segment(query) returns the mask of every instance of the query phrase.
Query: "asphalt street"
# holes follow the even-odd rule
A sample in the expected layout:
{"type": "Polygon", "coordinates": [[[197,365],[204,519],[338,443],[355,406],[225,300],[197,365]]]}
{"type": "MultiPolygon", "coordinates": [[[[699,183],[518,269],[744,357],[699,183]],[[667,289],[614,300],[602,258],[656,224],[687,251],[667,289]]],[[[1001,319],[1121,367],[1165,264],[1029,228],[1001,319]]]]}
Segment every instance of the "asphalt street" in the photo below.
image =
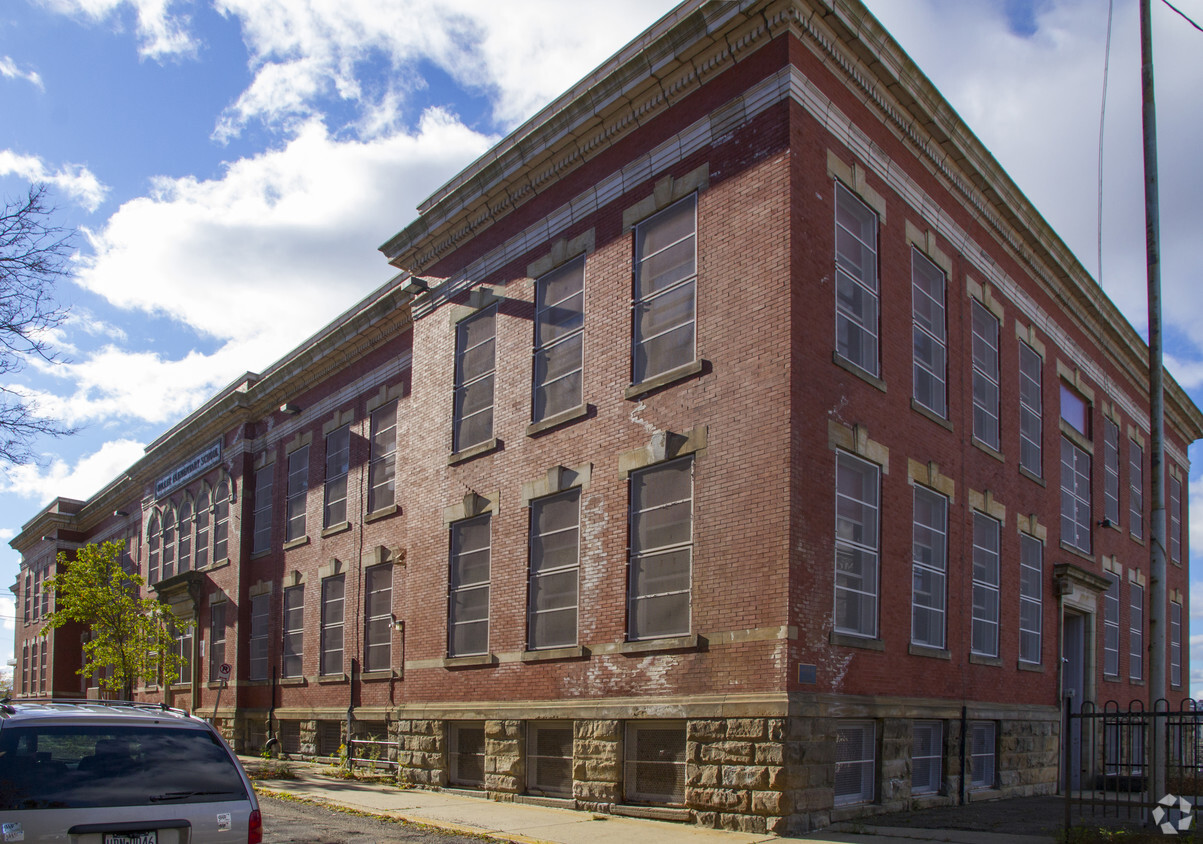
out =
{"type": "Polygon", "coordinates": [[[337,811],[312,803],[277,799],[263,795],[258,795],[264,824],[264,844],[393,844],[398,841],[407,844],[480,844],[480,839],[407,823],[386,821],[366,814],[337,811]]]}

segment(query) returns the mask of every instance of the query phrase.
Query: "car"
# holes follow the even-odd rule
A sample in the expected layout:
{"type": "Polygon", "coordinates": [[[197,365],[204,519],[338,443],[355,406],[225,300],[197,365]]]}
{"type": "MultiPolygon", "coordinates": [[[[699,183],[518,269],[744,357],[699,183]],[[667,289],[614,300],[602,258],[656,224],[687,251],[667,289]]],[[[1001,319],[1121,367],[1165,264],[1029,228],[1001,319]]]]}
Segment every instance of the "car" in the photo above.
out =
{"type": "Polygon", "coordinates": [[[262,820],[254,790],[241,764],[217,731],[206,721],[165,705],[125,702],[56,699],[0,701],[0,844],[54,841],[75,844],[262,844],[262,820]]]}

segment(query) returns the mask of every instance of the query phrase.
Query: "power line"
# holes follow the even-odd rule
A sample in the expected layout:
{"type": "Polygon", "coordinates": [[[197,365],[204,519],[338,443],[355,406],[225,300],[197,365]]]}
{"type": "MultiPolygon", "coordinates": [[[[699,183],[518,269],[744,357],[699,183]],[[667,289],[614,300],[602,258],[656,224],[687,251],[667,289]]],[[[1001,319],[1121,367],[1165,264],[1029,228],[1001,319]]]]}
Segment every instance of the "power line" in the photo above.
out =
{"type": "Polygon", "coordinates": [[[1197,30],[1203,33],[1203,27],[1202,27],[1183,12],[1167,0],[1162,0],[1163,3],[1189,23],[1197,30]]]}

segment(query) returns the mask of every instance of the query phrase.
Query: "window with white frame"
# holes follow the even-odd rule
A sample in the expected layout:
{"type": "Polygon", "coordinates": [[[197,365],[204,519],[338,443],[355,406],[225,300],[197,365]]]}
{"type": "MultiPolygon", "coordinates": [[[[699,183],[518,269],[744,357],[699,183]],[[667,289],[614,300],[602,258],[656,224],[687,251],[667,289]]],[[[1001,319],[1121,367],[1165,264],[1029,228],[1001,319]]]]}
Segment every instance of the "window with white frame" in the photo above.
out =
{"type": "Polygon", "coordinates": [[[913,722],[912,760],[912,778],[911,793],[915,795],[939,793],[942,785],[943,751],[943,722],[937,720],[913,722]]]}
{"type": "Polygon", "coordinates": [[[391,643],[393,626],[392,603],[392,583],[393,567],[391,563],[370,567],[365,570],[365,608],[364,671],[386,671],[391,669],[391,643]]]}
{"type": "Polygon", "coordinates": [[[218,681],[220,668],[225,661],[226,615],[226,602],[210,605],[209,679],[210,683],[218,681]]]}
{"type": "Polygon", "coordinates": [[[249,640],[248,680],[264,680],[268,678],[269,656],[269,631],[271,594],[267,593],[251,597],[251,622],[249,640]]]}
{"type": "Polygon", "coordinates": [[[40,617],[48,617],[51,610],[50,601],[51,592],[45,588],[45,581],[52,577],[51,564],[48,564],[41,572],[43,582],[40,590],[40,617]]]}
{"type": "Polygon", "coordinates": [[[973,592],[971,649],[973,653],[993,657],[998,657],[999,624],[1000,522],[980,512],[974,512],[973,553],[973,592]]]}
{"type": "Polygon", "coordinates": [[[485,728],[483,722],[448,722],[449,781],[452,785],[472,787],[483,786],[485,778],[485,765],[486,751],[485,728]]]}
{"type": "Polygon", "coordinates": [[[630,531],[628,605],[628,639],[635,640],[685,635],[691,630],[693,462],[690,456],[630,473],[630,531]]]}
{"type": "Polygon", "coordinates": [[[972,788],[977,789],[994,788],[996,781],[996,724],[992,722],[972,722],[970,727],[971,771],[970,783],[972,788]]]}
{"type": "Polygon", "coordinates": [[[198,570],[206,567],[209,563],[210,517],[210,498],[209,491],[206,486],[199,493],[196,504],[195,525],[195,547],[194,551],[195,565],[198,570]]]}
{"type": "Polygon", "coordinates": [[[1061,442],[1061,538],[1064,543],[1087,554],[1091,553],[1091,455],[1063,435],[1061,442]]]}
{"type": "Polygon", "coordinates": [[[694,193],[637,225],[635,232],[632,383],[638,384],[692,362],[696,355],[697,197],[694,193]]]}
{"type": "Polygon", "coordinates": [[[21,684],[21,690],[23,694],[30,694],[30,644],[26,641],[23,645],[21,684]]]}
{"type": "Polygon", "coordinates": [[[183,684],[192,683],[192,667],[193,631],[190,625],[181,629],[175,631],[175,654],[179,661],[175,682],[183,684]]]}
{"type": "Polygon", "coordinates": [[[580,490],[575,488],[564,493],[533,500],[530,505],[530,546],[528,648],[532,650],[576,645],[577,639],[579,551],[580,490]]]}
{"type": "Polygon", "coordinates": [[[837,728],[834,797],[835,805],[872,802],[875,795],[875,760],[876,738],[874,721],[840,721],[837,728]]]}
{"type": "Polygon", "coordinates": [[[1000,399],[999,350],[999,319],[974,298],[971,302],[972,320],[972,346],[973,434],[974,438],[996,450],[1000,448],[999,403],[1000,399]]]}
{"type": "Polygon", "coordinates": [[[283,623],[282,664],[281,677],[301,677],[303,672],[304,608],[304,584],[283,589],[283,623]]]}
{"type": "Polygon", "coordinates": [[[535,289],[535,337],[532,409],[532,421],[537,422],[576,407],[582,403],[583,339],[583,286],[585,258],[582,256],[536,279],[535,289]]]}
{"type": "Polygon", "coordinates": [[[835,186],[836,340],[837,354],[875,376],[879,373],[878,333],[879,328],[878,241],[878,214],[838,181],[835,186]]]}
{"type": "Polygon", "coordinates": [[[323,496],[323,527],[327,528],[347,522],[347,488],[349,468],[350,436],[350,424],[339,427],[325,436],[325,478],[323,496]]]}
{"type": "Polygon", "coordinates": [[[32,578],[27,570],[24,580],[24,604],[23,621],[26,625],[32,621],[31,611],[33,588],[32,578]]]}
{"type": "Polygon", "coordinates": [[[345,574],[325,578],[322,582],[321,595],[320,662],[320,673],[324,676],[339,675],[343,673],[344,617],[345,574]]]}
{"type": "Polygon", "coordinates": [[[686,729],[684,721],[627,721],[624,747],[624,775],[625,799],[629,802],[679,805],[685,802],[686,729]]]}
{"type": "Polygon", "coordinates": [[[213,558],[214,564],[228,558],[228,527],[230,496],[230,483],[223,480],[218,486],[214,499],[213,538],[213,558]]]}
{"type": "Polygon", "coordinates": [[[253,526],[252,543],[252,553],[267,551],[271,544],[272,499],[274,464],[270,463],[254,471],[254,484],[255,482],[252,522],[253,526]]]}
{"type": "Polygon", "coordinates": [[[1168,485],[1169,489],[1167,507],[1169,554],[1170,561],[1174,563],[1180,563],[1182,556],[1182,482],[1176,477],[1170,474],[1168,485]]]}
{"type": "Polygon", "coordinates": [[[1091,407],[1089,402],[1071,386],[1062,381],[1060,390],[1061,410],[1061,418],[1086,439],[1092,439],[1091,424],[1091,407]]]}
{"type": "Polygon", "coordinates": [[[490,440],[493,435],[496,306],[492,306],[458,323],[456,329],[453,451],[458,452],[490,440]]]}
{"type": "Polygon", "coordinates": [[[396,430],[397,418],[397,402],[394,401],[372,412],[370,419],[370,433],[371,441],[369,467],[369,494],[368,507],[369,513],[377,512],[395,504],[395,481],[396,469],[395,465],[397,444],[396,430]]]}
{"type": "Polygon", "coordinates": [[[1104,417],[1104,517],[1118,528],[1120,516],[1120,472],[1119,449],[1119,426],[1110,419],[1104,417]]]}
{"type": "Polygon", "coordinates": [[[573,782],[572,766],[573,762],[573,722],[551,722],[529,721],[528,726],[527,755],[527,791],[537,795],[556,797],[571,797],[573,782]]]}
{"type": "Polygon", "coordinates": [[[1104,676],[1118,678],[1120,671],[1120,580],[1113,573],[1106,573],[1110,584],[1103,597],[1103,624],[1104,676]]]}
{"type": "Polygon", "coordinates": [[[912,609],[912,629],[911,640],[914,644],[941,649],[945,647],[947,548],[947,520],[948,500],[945,496],[920,486],[914,486],[912,609]]]}
{"type": "Polygon", "coordinates": [[[1027,342],[1019,341],[1019,347],[1020,451],[1020,466],[1038,477],[1043,477],[1042,460],[1042,409],[1043,405],[1042,390],[1042,357],[1027,342]]]}
{"type": "Polygon", "coordinates": [[[162,542],[162,578],[165,580],[175,575],[175,514],[169,506],[165,511],[164,516],[162,542]]]}
{"type": "Polygon", "coordinates": [[[293,541],[304,537],[306,533],[306,513],[309,460],[309,447],[305,445],[288,454],[287,467],[288,472],[286,500],[286,541],[293,541]]]}
{"type": "Polygon", "coordinates": [[[912,248],[913,345],[914,395],[916,402],[942,418],[947,416],[946,376],[947,372],[946,321],[946,309],[945,305],[946,281],[944,272],[918,250],[912,248]]]}
{"type": "Polygon", "coordinates": [[[835,576],[835,628],[837,632],[872,638],[877,635],[880,467],[845,452],[837,454],[836,481],[835,576]]]}
{"type": "Polygon", "coordinates": [[[1130,486],[1129,495],[1130,529],[1133,536],[1139,538],[1143,537],[1143,447],[1134,440],[1129,440],[1129,482],[1130,486]]]}
{"type": "Polygon", "coordinates": [[[1136,583],[1130,583],[1129,632],[1129,679],[1138,681],[1143,679],[1143,657],[1144,653],[1143,622],[1143,604],[1144,588],[1136,583]]]}
{"type": "Polygon", "coordinates": [[[159,515],[153,512],[147,523],[147,546],[148,554],[147,583],[152,585],[160,581],[161,540],[159,515]]]}
{"type": "Polygon", "coordinates": [[[192,561],[192,532],[193,524],[191,503],[185,499],[179,511],[178,529],[179,533],[178,544],[178,561],[177,572],[182,573],[191,569],[192,561]]]}
{"type": "Polygon", "coordinates": [[[1043,542],[1031,535],[1021,533],[1020,580],[1019,658],[1023,662],[1037,664],[1042,661],[1043,577],[1043,542]]]}
{"type": "Polygon", "coordinates": [[[449,597],[448,655],[453,657],[488,653],[490,574],[491,540],[491,515],[485,515],[456,522],[451,525],[449,597]]]}
{"type": "Polygon", "coordinates": [[[1169,641],[1170,685],[1176,689],[1182,686],[1182,604],[1171,601],[1170,607],[1169,641]]]}

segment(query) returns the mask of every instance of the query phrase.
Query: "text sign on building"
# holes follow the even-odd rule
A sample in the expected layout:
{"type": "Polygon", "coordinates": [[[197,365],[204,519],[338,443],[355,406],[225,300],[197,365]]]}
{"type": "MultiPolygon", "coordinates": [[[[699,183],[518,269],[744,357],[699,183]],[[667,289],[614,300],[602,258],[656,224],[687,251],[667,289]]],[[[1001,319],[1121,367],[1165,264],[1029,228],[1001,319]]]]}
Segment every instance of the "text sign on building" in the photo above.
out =
{"type": "Polygon", "coordinates": [[[156,498],[161,497],[175,487],[217,464],[221,457],[221,441],[219,440],[210,447],[176,467],[170,474],[163,477],[156,482],[155,493],[156,498]]]}

